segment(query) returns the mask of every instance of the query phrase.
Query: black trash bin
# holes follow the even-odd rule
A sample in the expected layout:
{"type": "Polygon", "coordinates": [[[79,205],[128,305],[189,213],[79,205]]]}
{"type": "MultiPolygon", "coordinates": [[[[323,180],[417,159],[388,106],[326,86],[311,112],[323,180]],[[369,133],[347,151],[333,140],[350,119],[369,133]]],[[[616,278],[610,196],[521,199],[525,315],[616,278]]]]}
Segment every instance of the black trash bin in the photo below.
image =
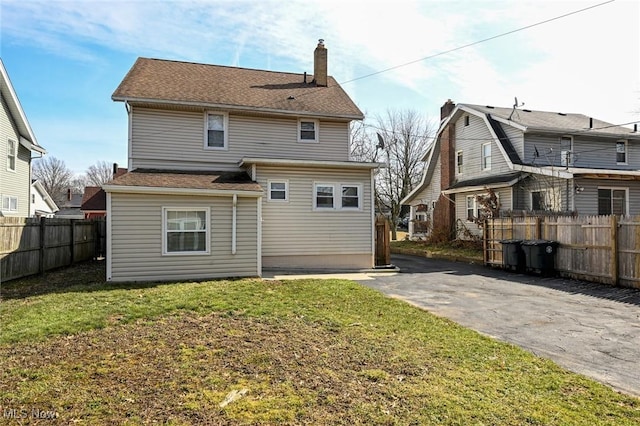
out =
{"type": "Polygon", "coordinates": [[[521,245],[525,256],[526,271],[529,272],[538,273],[544,276],[551,276],[555,274],[555,256],[559,243],[555,241],[541,240],[524,240],[521,245]]]}
{"type": "Polygon", "coordinates": [[[514,271],[521,272],[525,271],[525,256],[521,246],[523,241],[518,239],[508,239],[499,241],[502,245],[503,263],[504,268],[514,271]]]}

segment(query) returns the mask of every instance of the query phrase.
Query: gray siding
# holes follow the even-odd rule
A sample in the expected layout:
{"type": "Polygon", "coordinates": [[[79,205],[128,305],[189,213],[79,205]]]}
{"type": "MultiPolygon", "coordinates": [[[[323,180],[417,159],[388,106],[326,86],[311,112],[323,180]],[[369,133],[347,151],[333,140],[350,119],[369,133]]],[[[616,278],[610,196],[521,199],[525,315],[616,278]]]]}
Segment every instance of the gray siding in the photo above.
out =
{"type": "Polygon", "coordinates": [[[325,263],[320,257],[355,255],[361,264],[363,260],[367,263],[351,266],[371,267],[373,249],[372,244],[373,227],[371,209],[371,170],[319,169],[285,168],[257,166],[257,181],[265,190],[262,213],[262,253],[264,258],[281,257],[282,265],[276,265],[273,261],[265,262],[265,266],[286,266],[290,256],[318,256],[318,263],[325,263]],[[358,184],[362,185],[362,209],[355,211],[338,210],[334,211],[319,211],[313,209],[314,183],[358,184]],[[267,191],[269,179],[274,180],[287,180],[289,187],[288,202],[269,201],[267,191]]]}
{"type": "MultiPolygon", "coordinates": [[[[584,168],[638,170],[640,163],[640,146],[638,141],[627,140],[627,165],[617,164],[616,159],[616,139],[595,138],[582,136],[573,136],[573,167],[584,168]]],[[[525,141],[525,153],[524,162],[539,165],[550,165],[561,166],[561,154],[560,135],[527,135],[525,141]],[[536,147],[539,154],[539,158],[533,158],[536,147]]]]}
{"type": "MultiPolygon", "coordinates": [[[[463,174],[456,174],[456,180],[461,181],[486,176],[505,173],[510,171],[506,161],[500,150],[496,144],[485,122],[482,118],[473,115],[469,115],[469,126],[464,126],[464,114],[455,122],[455,152],[459,151],[463,151],[463,174]],[[491,153],[492,157],[490,170],[482,170],[482,165],[481,146],[487,142],[491,142],[491,153]]],[[[456,158],[454,153],[454,162],[455,164],[456,158]]]]}
{"type": "Polygon", "coordinates": [[[111,218],[111,250],[112,281],[134,281],[196,279],[237,276],[258,276],[257,249],[258,222],[257,199],[239,197],[237,205],[237,253],[232,255],[232,197],[215,197],[125,194],[112,194],[111,210],[109,214],[111,218]],[[210,255],[198,255],[162,256],[162,211],[162,207],[210,207],[210,255]]]}
{"type": "Polygon", "coordinates": [[[574,185],[571,180],[563,179],[540,175],[532,175],[528,178],[523,180],[514,186],[514,191],[513,210],[525,210],[530,211],[532,208],[532,198],[531,193],[535,191],[542,191],[547,192],[548,202],[555,206],[554,211],[562,211],[571,210],[571,199],[567,200],[567,193],[572,196],[574,185]]]}
{"type": "MultiPolygon", "coordinates": [[[[467,209],[466,202],[467,196],[483,194],[483,192],[464,192],[464,193],[455,193],[455,202],[456,220],[458,223],[458,227],[463,226],[473,234],[478,236],[482,236],[482,229],[474,222],[467,221],[467,209]]],[[[498,196],[501,211],[506,211],[511,209],[512,201],[512,191],[511,186],[507,188],[494,189],[494,191],[498,196]]],[[[457,236],[464,239],[464,235],[459,235],[457,236]]]]}
{"type": "Polygon", "coordinates": [[[29,216],[30,190],[30,164],[31,152],[19,143],[19,135],[17,131],[4,98],[2,98],[0,103],[1,107],[0,114],[0,196],[8,196],[17,197],[18,205],[18,210],[14,212],[3,211],[2,214],[6,216],[14,216],[25,217],[29,216]],[[18,153],[16,161],[16,171],[8,171],[7,166],[8,143],[9,138],[17,143],[18,153]]]}
{"type": "Polygon", "coordinates": [[[319,121],[319,143],[298,143],[298,120],[293,118],[257,117],[229,114],[228,143],[228,150],[210,150],[204,148],[204,112],[178,111],[142,108],[138,107],[133,109],[130,119],[132,120],[131,167],[174,169],[237,169],[237,163],[244,157],[257,157],[345,161],[349,160],[349,122],[319,121]]]}
{"type": "Polygon", "coordinates": [[[585,189],[582,192],[575,194],[575,208],[578,214],[583,215],[598,215],[598,187],[616,188],[623,189],[627,188],[629,197],[628,206],[630,215],[640,215],[640,181],[607,180],[601,179],[592,179],[576,178],[575,185],[585,189]]]}

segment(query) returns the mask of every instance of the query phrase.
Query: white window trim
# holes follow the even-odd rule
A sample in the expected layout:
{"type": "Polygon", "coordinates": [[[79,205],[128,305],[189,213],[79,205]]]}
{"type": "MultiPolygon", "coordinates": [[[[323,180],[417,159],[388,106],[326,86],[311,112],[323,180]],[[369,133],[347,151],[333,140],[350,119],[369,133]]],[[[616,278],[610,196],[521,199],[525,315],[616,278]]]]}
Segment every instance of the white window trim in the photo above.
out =
{"type": "Polygon", "coordinates": [[[363,206],[364,201],[363,192],[363,185],[360,183],[355,183],[343,182],[339,183],[335,182],[313,182],[313,189],[312,200],[313,206],[313,211],[322,211],[326,212],[333,211],[362,211],[364,207],[363,206]],[[333,207],[317,207],[317,188],[320,186],[333,187],[333,207]],[[352,207],[342,207],[342,187],[358,187],[358,208],[352,207]]]}
{"type": "Polygon", "coordinates": [[[458,175],[462,175],[464,171],[464,158],[463,151],[461,150],[457,151],[456,152],[456,161],[455,165],[456,169],[456,174],[458,175]],[[459,164],[458,161],[458,157],[459,155],[462,159],[462,164],[459,164]]]}
{"type": "Polygon", "coordinates": [[[16,196],[4,195],[0,198],[0,211],[7,212],[15,213],[19,210],[18,201],[18,197],[16,196]],[[11,200],[15,200],[15,204],[16,208],[15,209],[11,209],[11,200]],[[4,209],[4,202],[6,198],[8,201],[8,209],[4,209]]]}
{"type": "Polygon", "coordinates": [[[12,139],[8,139],[7,144],[7,171],[14,172],[16,172],[17,168],[18,156],[18,142],[12,139]],[[14,169],[9,166],[9,157],[13,157],[14,169]],[[10,152],[9,147],[9,142],[13,143],[13,153],[10,152]]]}
{"type": "Polygon", "coordinates": [[[274,179],[272,180],[268,180],[267,182],[268,190],[268,194],[267,201],[270,202],[281,203],[290,201],[289,200],[289,181],[287,180],[280,180],[274,179]],[[272,183],[284,183],[285,185],[285,198],[283,199],[272,199],[271,195],[272,191],[271,186],[272,183]]]}
{"type": "Polygon", "coordinates": [[[229,146],[228,142],[229,134],[229,118],[227,112],[219,111],[204,111],[204,131],[203,146],[205,150],[227,151],[229,146]],[[223,115],[224,136],[223,147],[213,147],[208,145],[208,115],[223,115]]]}
{"type": "Polygon", "coordinates": [[[548,197],[547,190],[531,190],[529,193],[529,201],[531,208],[531,210],[534,210],[533,205],[533,193],[537,192],[541,193],[544,198],[544,202],[546,207],[548,197]]]}
{"type": "MultiPolygon", "coordinates": [[[[362,210],[362,199],[363,201],[362,193],[363,189],[361,184],[340,183],[340,191],[338,197],[340,202],[339,205],[339,209],[343,210],[360,211],[362,210]],[[345,187],[356,187],[358,190],[358,207],[342,207],[342,192],[345,187]]],[[[335,193],[334,195],[334,202],[335,200],[335,193]]],[[[334,204],[335,206],[335,201],[334,204]]]]}
{"type": "MultiPolygon", "coordinates": [[[[597,190],[604,189],[613,191],[614,190],[624,190],[625,192],[625,215],[628,216],[629,214],[629,206],[630,202],[629,197],[629,188],[627,187],[623,187],[603,186],[599,186],[598,185],[597,190]]],[[[598,198],[596,198],[596,201],[599,202],[598,198]]]]}
{"type": "Polygon", "coordinates": [[[333,211],[337,209],[336,192],[336,187],[335,183],[315,182],[313,184],[313,192],[312,196],[313,202],[313,211],[333,211]],[[333,207],[317,207],[317,190],[319,186],[333,187],[333,207]]]}
{"type": "Polygon", "coordinates": [[[319,143],[319,120],[315,119],[298,119],[297,130],[297,138],[299,143],[319,143]],[[314,133],[315,139],[301,139],[301,122],[314,122],[314,128],[315,132],[314,133]]]}
{"type": "Polygon", "coordinates": [[[469,115],[465,115],[464,118],[464,126],[466,127],[470,125],[470,117],[469,115]]]}
{"type": "Polygon", "coordinates": [[[186,206],[182,207],[162,207],[162,256],[195,256],[210,255],[211,242],[210,240],[211,230],[210,210],[208,207],[194,206],[186,206]],[[206,247],[205,251],[195,251],[169,252],[167,249],[167,211],[204,211],[206,216],[205,217],[206,228],[205,230],[206,234],[205,239],[206,247]]]}
{"type": "Polygon", "coordinates": [[[564,139],[568,139],[570,143],[568,150],[572,152],[574,147],[574,140],[573,136],[569,135],[562,135],[561,137],[560,135],[559,141],[561,149],[565,150],[565,149],[562,145],[562,140],[564,139]]]}
{"type": "Polygon", "coordinates": [[[469,211],[468,203],[468,199],[471,198],[473,199],[473,204],[474,218],[477,218],[479,215],[477,196],[480,194],[476,194],[472,195],[467,195],[465,199],[465,221],[469,223],[474,222],[470,220],[469,221],[468,209],[469,211]]]}
{"type": "Polygon", "coordinates": [[[628,144],[628,140],[621,139],[616,141],[616,164],[619,165],[627,165],[629,164],[628,160],[629,152],[628,154],[628,149],[629,145],[628,144]],[[624,154],[625,152],[625,161],[623,162],[618,162],[617,159],[617,144],[619,143],[624,143],[625,149],[624,154]]]}
{"type": "Polygon", "coordinates": [[[488,143],[483,143],[481,146],[481,169],[484,171],[491,170],[492,162],[492,149],[491,142],[486,142],[488,143]],[[490,155],[488,156],[489,160],[488,165],[489,166],[485,167],[485,158],[486,158],[484,149],[486,145],[487,147],[488,145],[490,155]]]}

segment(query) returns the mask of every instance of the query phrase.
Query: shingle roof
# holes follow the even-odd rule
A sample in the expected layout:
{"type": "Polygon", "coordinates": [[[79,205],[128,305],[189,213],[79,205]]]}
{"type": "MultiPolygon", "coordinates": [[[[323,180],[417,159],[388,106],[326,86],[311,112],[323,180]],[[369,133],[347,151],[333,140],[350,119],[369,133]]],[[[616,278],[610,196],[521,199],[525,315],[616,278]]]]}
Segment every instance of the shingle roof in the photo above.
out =
{"type": "Polygon", "coordinates": [[[566,113],[539,111],[524,109],[518,109],[512,114],[513,108],[508,108],[467,104],[460,104],[481,112],[486,114],[490,114],[492,117],[507,120],[511,117],[511,121],[527,128],[527,131],[535,130],[572,133],[573,132],[601,134],[620,137],[630,135],[640,136],[638,133],[633,133],[631,129],[610,123],[578,113],[566,113]],[[592,130],[589,130],[590,120],[592,125],[592,130]]]}
{"type": "Polygon", "coordinates": [[[177,103],[207,107],[218,107],[243,110],[256,110],[292,114],[303,114],[337,117],[352,119],[363,119],[363,114],[339,85],[333,77],[328,77],[328,87],[318,87],[312,82],[313,76],[308,76],[305,84],[303,74],[278,72],[223,66],[145,58],[138,58],[136,62],[113,94],[112,99],[118,101],[141,101],[177,103]]]}
{"type": "Polygon", "coordinates": [[[257,191],[262,191],[261,185],[251,180],[249,176],[244,172],[188,171],[178,171],[147,169],[137,169],[118,177],[108,183],[109,186],[130,186],[164,188],[178,188],[199,189],[222,190],[257,191]]]}
{"type": "Polygon", "coordinates": [[[84,193],[82,201],[81,208],[84,211],[98,211],[106,210],[106,194],[101,187],[92,186],[84,187],[84,193]]]}
{"type": "Polygon", "coordinates": [[[496,184],[507,183],[517,178],[521,178],[527,175],[520,172],[513,172],[499,175],[493,175],[472,179],[456,182],[447,189],[455,189],[467,187],[472,187],[489,185],[496,184]]]}

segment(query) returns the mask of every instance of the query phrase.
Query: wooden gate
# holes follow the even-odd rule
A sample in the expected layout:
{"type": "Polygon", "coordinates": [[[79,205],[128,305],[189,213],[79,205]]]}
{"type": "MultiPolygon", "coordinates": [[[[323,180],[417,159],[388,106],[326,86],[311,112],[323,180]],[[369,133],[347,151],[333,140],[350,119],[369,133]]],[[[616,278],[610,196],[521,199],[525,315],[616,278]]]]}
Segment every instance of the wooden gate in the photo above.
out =
{"type": "Polygon", "coordinates": [[[388,220],[383,216],[376,217],[375,227],[376,231],[375,236],[375,266],[385,266],[390,264],[390,229],[388,220]]]}

